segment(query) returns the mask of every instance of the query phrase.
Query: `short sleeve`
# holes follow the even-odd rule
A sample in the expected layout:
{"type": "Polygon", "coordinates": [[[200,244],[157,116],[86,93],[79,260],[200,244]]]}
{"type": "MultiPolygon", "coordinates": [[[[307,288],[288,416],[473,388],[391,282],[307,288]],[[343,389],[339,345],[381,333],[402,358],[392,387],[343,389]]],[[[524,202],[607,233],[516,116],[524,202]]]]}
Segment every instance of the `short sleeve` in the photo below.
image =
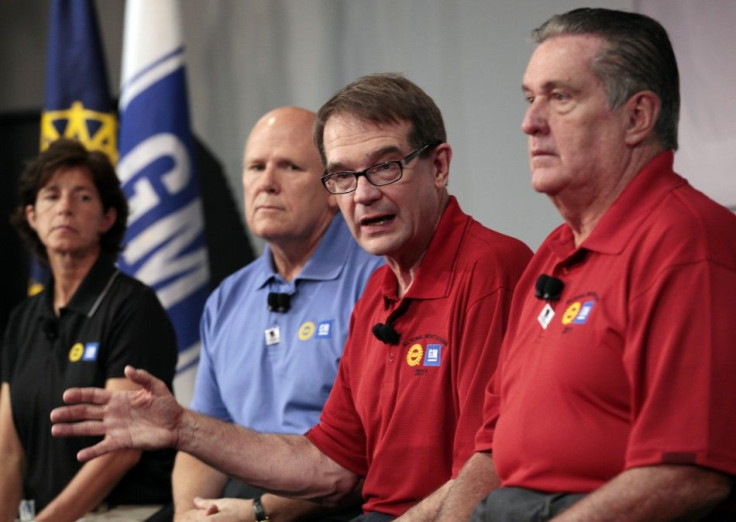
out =
{"type": "Polygon", "coordinates": [[[170,385],[173,380],[177,358],[176,335],[169,318],[152,289],[142,285],[136,286],[128,297],[122,301],[111,319],[111,326],[105,343],[106,365],[106,379],[124,377],[123,369],[127,364],[148,371],[170,385]]]}

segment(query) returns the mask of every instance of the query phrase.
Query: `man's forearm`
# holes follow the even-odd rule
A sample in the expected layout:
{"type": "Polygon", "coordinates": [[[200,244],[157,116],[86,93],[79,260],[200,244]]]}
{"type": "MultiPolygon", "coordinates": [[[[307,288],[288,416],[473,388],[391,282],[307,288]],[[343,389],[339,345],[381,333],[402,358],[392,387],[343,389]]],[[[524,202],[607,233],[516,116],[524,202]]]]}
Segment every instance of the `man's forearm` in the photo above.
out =
{"type": "Polygon", "coordinates": [[[453,522],[469,520],[476,504],[501,485],[499,480],[491,457],[489,453],[475,453],[467,462],[450,488],[443,504],[437,520],[448,522],[453,522]]]}
{"type": "Polygon", "coordinates": [[[126,378],[139,389],[131,391],[90,388],[70,388],[64,392],[63,399],[67,405],[51,411],[52,431],[53,436],[85,436],[104,435],[102,440],[78,452],[78,460],[84,462],[123,448],[132,448],[148,450],[170,447],[189,454],[218,470],[251,485],[296,498],[307,499],[319,499],[330,506],[354,491],[360,477],[338,464],[320,451],[305,436],[262,434],[199,414],[181,407],[163,382],[145,371],[126,366],[125,371],[126,378]]]}
{"type": "Polygon", "coordinates": [[[451,480],[444,484],[438,489],[410,509],[396,520],[403,522],[409,522],[432,521],[436,520],[445,499],[453,481],[451,480]]]}
{"type": "Polygon", "coordinates": [[[597,490],[588,495],[559,516],[553,519],[557,522],[571,522],[575,521],[598,522],[607,521],[630,522],[658,520],[696,520],[708,513],[720,502],[728,496],[733,482],[731,478],[720,473],[703,468],[687,465],[661,465],[647,467],[635,468],[625,471],[597,490]]]}
{"type": "Polygon", "coordinates": [[[324,500],[327,504],[336,502],[354,490],[360,477],[340,466],[318,450],[306,437],[299,435],[280,435],[259,433],[232,424],[226,423],[186,410],[179,422],[176,448],[193,456],[227,475],[257,487],[296,498],[324,500]]]}

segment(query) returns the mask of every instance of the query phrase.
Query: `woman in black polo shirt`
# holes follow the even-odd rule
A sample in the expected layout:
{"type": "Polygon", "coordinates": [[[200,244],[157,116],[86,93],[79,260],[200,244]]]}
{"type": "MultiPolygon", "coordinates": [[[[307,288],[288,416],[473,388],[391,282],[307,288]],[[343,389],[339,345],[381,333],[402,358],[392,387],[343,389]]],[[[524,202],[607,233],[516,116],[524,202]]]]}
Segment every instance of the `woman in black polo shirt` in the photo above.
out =
{"type": "Polygon", "coordinates": [[[170,498],[170,474],[173,454],[124,450],[81,465],[75,458],[78,450],[90,444],[90,440],[52,438],[49,410],[62,404],[62,391],[71,386],[100,386],[110,389],[136,389],[122,374],[127,363],[163,376],[171,388],[177,357],[174,329],[152,289],[118,271],[114,265],[125,231],[128,207],[112,164],[102,152],[88,152],[80,143],[59,139],[31,163],[20,178],[20,205],[11,219],[42,264],[48,265],[51,274],[42,292],[22,302],[10,315],[2,347],[2,388],[0,402],[0,522],[13,521],[20,499],[34,500],[38,520],[73,521],[104,503],[111,505],[161,503],[170,498]]]}

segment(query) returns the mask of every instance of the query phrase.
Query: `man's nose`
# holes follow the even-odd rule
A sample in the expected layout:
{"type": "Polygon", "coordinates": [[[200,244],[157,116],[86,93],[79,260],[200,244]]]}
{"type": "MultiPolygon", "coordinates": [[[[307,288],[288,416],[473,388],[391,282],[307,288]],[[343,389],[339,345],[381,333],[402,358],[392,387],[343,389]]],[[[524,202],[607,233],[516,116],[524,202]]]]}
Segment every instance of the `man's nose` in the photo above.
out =
{"type": "Polygon", "coordinates": [[[523,132],[528,135],[534,135],[548,131],[547,130],[547,125],[546,110],[543,105],[541,100],[535,100],[529,104],[525,113],[521,126],[523,132]]]}
{"type": "Polygon", "coordinates": [[[364,204],[380,198],[382,193],[380,187],[377,187],[369,182],[365,176],[360,176],[357,180],[357,185],[353,195],[355,202],[364,204]]]}
{"type": "Polygon", "coordinates": [[[277,192],[279,185],[279,179],[278,170],[275,166],[271,165],[267,165],[262,172],[259,181],[260,188],[269,192],[277,192]]]}

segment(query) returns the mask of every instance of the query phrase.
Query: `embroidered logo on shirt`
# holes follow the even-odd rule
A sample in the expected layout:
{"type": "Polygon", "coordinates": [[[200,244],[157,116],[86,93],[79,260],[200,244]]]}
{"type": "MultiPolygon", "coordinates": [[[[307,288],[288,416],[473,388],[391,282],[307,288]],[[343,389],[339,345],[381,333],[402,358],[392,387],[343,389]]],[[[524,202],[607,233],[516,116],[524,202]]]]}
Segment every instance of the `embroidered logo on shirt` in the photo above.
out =
{"type": "Polygon", "coordinates": [[[314,335],[315,331],[315,324],[310,321],[305,321],[300,327],[298,331],[298,338],[303,341],[310,339],[314,335]]]}
{"type": "Polygon", "coordinates": [[[84,352],[84,345],[81,343],[75,343],[71,348],[69,352],[69,362],[77,362],[81,359],[84,352]]]}
{"type": "Polygon", "coordinates": [[[326,320],[318,323],[316,337],[319,338],[332,338],[332,330],[333,320],[326,320]]]}
{"type": "Polygon", "coordinates": [[[420,344],[413,344],[409,349],[407,353],[406,360],[408,365],[413,367],[418,365],[422,359],[423,353],[424,353],[423,348],[420,344]]]}
{"type": "Polygon", "coordinates": [[[84,353],[82,357],[82,361],[96,361],[98,353],[99,346],[99,342],[89,342],[84,345],[84,353]]]}
{"type": "Polygon", "coordinates": [[[446,344],[445,340],[436,335],[431,334],[427,334],[422,336],[417,336],[409,339],[404,343],[404,347],[408,346],[405,358],[406,362],[409,367],[415,368],[415,375],[426,375],[427,371],[420,368],[435,367],[440,367],[442,362],[442,356],[443,348],[446,344]]]}
{"type": "Polygon", "coordinates": [[[562,316],[562,324],[566,325],[573,324],[585,324],[595,303],[594,301],[587,301],[583,302],[577,301],[569,305],[562,316]]]}
{"type": "Polygon", "coordinates": [[[567,306],[564,311],[561,317],[561,324],[564,326],[563,333],[570,331],[576,325],[583,325],[587,323],[592,314],[595,307],[599,300],[598,295],[594,292],[587,292],[589,293],[578,295],[567,302],[567,306]]]}
{"type": "Polygon", "coordinates": [[[85,343],[77,342],[71,348],[68,357],[70,362],[77,362],[81,361],[90,362],[96,361],[99,349],[99,342],[89,342],[85,343]]]}
{"type": "Polygon", "coordinates": [[[442,344],[427,344],[426,351],[423,363],[424,366],[432,366],[436,367],[440,366],[441,358],[441,352],[442,344]]]}

